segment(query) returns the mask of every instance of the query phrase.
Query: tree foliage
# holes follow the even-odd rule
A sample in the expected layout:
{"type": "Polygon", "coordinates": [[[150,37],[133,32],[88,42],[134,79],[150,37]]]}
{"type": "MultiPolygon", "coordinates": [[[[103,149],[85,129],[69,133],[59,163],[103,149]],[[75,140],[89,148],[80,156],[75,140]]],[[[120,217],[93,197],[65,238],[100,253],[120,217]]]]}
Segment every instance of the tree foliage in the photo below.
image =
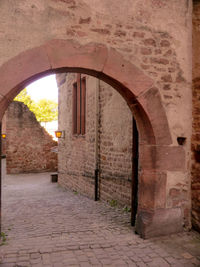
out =
{"type": "Polygon", "coordinates": [[[58,104],[54,101],[46,99],[42,99],[37,102],[33,101],[30,96],[27,92],[27,90],[25,87],[24,91],[23,89],[14,100],[14,101],[18,101],[22,102],[27,105],[30,110],[34,113],[36,117],[39,122],[50,122],[58,119],[58,104]]]}
{"type": "Polygon", "coordinates": [[[33,104],[33,100],[31,98],[29,94],[28,96],[27,90],[26,88],[20,92],[14,99],[14,101],[17,101],[22,102],[29,107],[29,110],[32,104],[33,104]]]}
{"type": "Polygon", "coordinates": [[[55,102],[51,100],[46,99],[42,99],[37,102],[33,104],[32,103],[31,109],[35,114],[38,121],[43,122],[48,122],[57,120],[58,116],[58,104],[55,102]]]}

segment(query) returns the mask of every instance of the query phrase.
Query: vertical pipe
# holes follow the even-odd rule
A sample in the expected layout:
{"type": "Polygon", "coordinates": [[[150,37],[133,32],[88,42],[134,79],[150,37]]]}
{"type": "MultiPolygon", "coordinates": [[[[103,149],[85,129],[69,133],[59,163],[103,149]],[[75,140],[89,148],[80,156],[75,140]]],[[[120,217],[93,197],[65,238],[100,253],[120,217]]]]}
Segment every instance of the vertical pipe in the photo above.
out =
{"type": "Polygon", "coordinates": [[[0,122],[0,234],[1,232],[1,226],[2,220],[1,216],[2,206],[2,122],[0,122]]]}
{"type": "Polygon", "coordinates": [[[99,200],[99,96],[100,80],[98,79],[96,79],[96,83],[95,98],[95,201],[99,200]]]}
{"type": "Polygon", "coordinates": [[[99,183],[98,174],[99,176],[99,170],[97,169],[95,169],[95,201],[98,201],[99,199],[98,189],[99,183]]]}
{"type": "Polygon", "coordinates": [[[131,212],[131,225],[134,226],[135,226],[136,217],[137,213],[138,199],[138,152],[139,138],[136,123],[135,119],[133,118],[132,126],[133,124],[132,131],[132,187],[131,212]]]}

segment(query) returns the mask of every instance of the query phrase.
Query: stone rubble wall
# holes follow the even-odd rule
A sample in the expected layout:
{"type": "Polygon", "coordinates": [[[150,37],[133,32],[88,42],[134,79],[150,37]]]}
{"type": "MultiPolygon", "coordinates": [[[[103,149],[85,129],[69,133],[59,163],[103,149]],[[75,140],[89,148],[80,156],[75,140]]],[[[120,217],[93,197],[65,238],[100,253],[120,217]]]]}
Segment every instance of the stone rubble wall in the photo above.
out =
{"type": "Polygon", "coordinates": [[[51,149],[57,146],[57,142],[52,139],[52,138],[46,131],[39,123],[36,119],[35,115],[30,111],[26,105],[21,102],[13,101],[9,106],[4,116],[3,125],[3,129],[6,134],[6,140],[3,141],[6,142],[4,151],[6,155],[6,168],[8,174],[27,173],[44,172],[53,172],[57,171],[57,155],[54,151],[53,153],[51,149]]]}

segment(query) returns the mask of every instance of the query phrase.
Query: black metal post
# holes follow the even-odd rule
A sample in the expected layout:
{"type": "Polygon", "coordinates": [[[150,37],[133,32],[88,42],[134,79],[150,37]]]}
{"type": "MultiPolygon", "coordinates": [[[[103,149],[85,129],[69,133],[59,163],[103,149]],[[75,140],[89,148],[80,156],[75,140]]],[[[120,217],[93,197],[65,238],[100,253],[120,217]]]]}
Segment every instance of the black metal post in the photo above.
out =
{"type": "Polygon", "coordinates": [[[138,133],[135,119],[133,117],[133,129],[132,148],[132,194],[131,213],[131,225],[134,226],[135,226],[136,217],[137,213],[138,201],[138,155],[139,137],[138,133]]]}
{"type": "Polygon", "coordinates": [[[2,204],[2,124],[0,121],[0,234],[1,232],[1,228],[2,220],[1,216],[2,204]]]}
{"type": "Polygon", "coordinates": [[[99,199],[98,192],[99,190],[98,186],[99,188],[99,170],[97,169],[95,169],[95,201],[98,201],[99,199]]]}

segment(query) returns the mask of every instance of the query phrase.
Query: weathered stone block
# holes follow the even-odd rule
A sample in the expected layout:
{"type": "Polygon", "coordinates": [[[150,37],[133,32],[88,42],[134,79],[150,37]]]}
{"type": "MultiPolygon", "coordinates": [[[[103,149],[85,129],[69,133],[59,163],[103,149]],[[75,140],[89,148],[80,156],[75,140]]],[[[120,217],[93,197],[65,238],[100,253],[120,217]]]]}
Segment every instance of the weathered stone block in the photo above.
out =
{"type": "Polygon", "coordinates": [[[167,235],[183,231],[183,220],[182,213],[180,208],[175,208],[173,209],[159,209],[154,211],[154,212],[139,210],[138,212],[136,224],[136,232],[137,232],[144,238],[157,237],[155,236],[167,235]]]}

